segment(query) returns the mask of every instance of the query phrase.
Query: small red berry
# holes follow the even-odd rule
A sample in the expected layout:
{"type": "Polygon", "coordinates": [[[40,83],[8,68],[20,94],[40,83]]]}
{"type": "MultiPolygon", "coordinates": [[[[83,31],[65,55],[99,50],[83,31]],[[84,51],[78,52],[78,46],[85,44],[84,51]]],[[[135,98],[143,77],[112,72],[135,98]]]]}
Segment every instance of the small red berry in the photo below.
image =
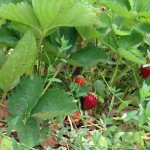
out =
{"type": "Polygon", "coordinates": [[[88,94],[87,96],[83,98],[83,108],[86,110],[96,106],[98,103],[98,101],[96,97],[92,94],[88,94]]]}
{"type": "Polygon", "coordinates": [[[149,77],[150,75],[150,64],[146,64],[144,65],[140,68],[141,72],[141,76],[145,79],[149,77]]]}
{"type": "Polygon", "coordinates": [[[80,85],[83,85],[87,83],[85,82],[87,82],[85,78],[81,77],[75,77],[74,82],[80,85]]]}
{"type": "Polygon", "coordinates": [[[74,111],[74,116],[71,116],[71,118],[75,121],[79,121],[80,119],[79,120],[80,115],[78,111],[76,111],[75,113],[74,111]]]}

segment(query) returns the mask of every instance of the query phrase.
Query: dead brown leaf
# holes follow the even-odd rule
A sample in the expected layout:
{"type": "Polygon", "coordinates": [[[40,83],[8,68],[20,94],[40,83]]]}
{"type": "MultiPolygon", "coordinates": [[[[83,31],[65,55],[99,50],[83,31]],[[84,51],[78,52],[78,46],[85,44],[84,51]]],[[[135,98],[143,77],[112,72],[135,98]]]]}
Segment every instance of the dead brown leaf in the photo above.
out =
{"type": "Polygon", "coordinates": [[[56,139],[57,141],[56,137],[52,136],[49,137],[44,141],[42,145],[43,145],[43,147],[47,148],[48,146],[52,148],[57,148],[58,146],[57,142],[56,139]]]}
{"type": "Polygon", "coordinates": [[[0,105],[0,119],[2,119],[5,118],[6,116],[10,115],[10,112],[7,106],[8,106],[8,101],[7,100],[4,100],[2,101],[2,105],[0,105]],[[2,106],[3,105],[3,106],[2,106]]]}

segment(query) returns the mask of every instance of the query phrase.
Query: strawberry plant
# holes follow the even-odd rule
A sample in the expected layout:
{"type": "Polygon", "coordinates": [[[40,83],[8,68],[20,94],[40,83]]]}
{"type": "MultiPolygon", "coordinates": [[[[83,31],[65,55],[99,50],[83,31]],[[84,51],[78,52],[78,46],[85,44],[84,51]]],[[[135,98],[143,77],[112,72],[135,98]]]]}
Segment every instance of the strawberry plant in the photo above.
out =
{"type": "Polygon", "coordinates": [[[149,135],[150,99],[149,62],[146,61],[149,59],[150,37],[149,35],[150,31],[150,0],[116,0],[114,1],[102,0],[3,0],[0,3],[0,100],[0,126],[0,149],[59,149],[126,149],[149,149],[149,135]]]}

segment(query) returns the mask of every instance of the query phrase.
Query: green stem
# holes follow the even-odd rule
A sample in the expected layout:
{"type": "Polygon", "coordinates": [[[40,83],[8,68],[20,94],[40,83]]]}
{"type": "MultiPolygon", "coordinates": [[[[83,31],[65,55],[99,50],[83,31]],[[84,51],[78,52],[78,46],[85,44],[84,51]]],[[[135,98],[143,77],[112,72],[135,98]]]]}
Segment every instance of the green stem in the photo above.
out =
{"type": "Polygon", "coordinates": [[[140,86],[136,76],[134,70],[132,69],[133,74],[137,85],[138,87],[139,89],[140,87],[140,86]]]}
{"type": "Polygon", "coordinates": [[[101,131],[105,131],[106,129],[103,128],[96,124],[94,124],[94,123],[83,118],[77,117],[78,119],[82,120],[82,121],[90,124],[96,127],[101,131]]]}
{"type": "MultiPolygon", "coordinates": [[[[64,63],[61,63],[61,64],[57,70],[56,71],[54,75],[53,76],[54,79],[59,73],[63,67],[64,65],[64,63]]],[[[49,87],[51,85],[52,81],[49,81],[48,83],[41,94],[40,97],[45,94],[45,93],[49,87]]]]}
{"type": "Polygon", "coordinates": [[[118,96],[113,94],[110,87],[105,79],[104,75],[100,72],[99,68],[96,69],[99,71],[99,72],[101,76],[107,87],[110,92],[111,95],[116,97],[122,102],[124,101],[119,97],[118,96]]]}
{"type": "Polygon", "coordinates": [[[114,82],[122,78],[122,76],[124,76],[130,69],[131,71],[131,67],[129,66],[128,66],[115,78],[114,82]]]}
{"type": "MultiPolygon", "coordinates": [[[[42,44],[43,38],[45,34],[46,33],[41,32],[41,33],[38,43],[37,48],[37,52],[35,57],[35,61],[34,61],[35,63],[38,57],[39,52],[42,44]]],[[[34,68],[35,64],[33,64],[31,71],[31,73],[34,73],[34,68]]],[[[39,68],[40,68],[40,67],[39,66],[39,68]]]]}
{"type": "MultiPolygon", "coordinates": [[[[49,67],[53,68],[61,53],[58,53],[58,54],[55,59],[52,65],[50,63],[49,67]]],[[[46,83],[48,78],[50,74],[50,72],[47,73],[49,74],[47,74],[45,79],[44,82],[45,83],[46,83]]],[[[49,62],[50,62],[50,61],[49,60],[49,62]]]]}
{"type": "Polygon", "coordinates": [[[116,67],[112,77],[110,81],[110,85],[112,85],[113,84],[116,77],[117,76],[118,68],[119,65],[122,60],[122,57],[118,56],[116,67]]]}

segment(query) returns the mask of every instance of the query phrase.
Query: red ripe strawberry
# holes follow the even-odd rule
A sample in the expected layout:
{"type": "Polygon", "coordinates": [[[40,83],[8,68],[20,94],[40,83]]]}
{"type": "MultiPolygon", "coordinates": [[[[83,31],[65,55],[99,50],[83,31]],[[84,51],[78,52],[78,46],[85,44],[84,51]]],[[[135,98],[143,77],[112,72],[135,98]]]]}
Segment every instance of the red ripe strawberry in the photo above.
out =
{"type": "Polygon", "coordinates": [[[76,111],[75,113],[74,111],[74,116],[71,116],[71,117],[75,122],[81,120],[79,119],[80,115],[78,111],[76,111]]]}
{"type": "Polygon", "coordinates": [[[150,64],[146,64],[142,66],[140,70],[141,70],[141,73],[142,77],[146,79],[147,78],[150,76],[150,64]]]}
{"type": "Polygon", "coordinates": [[[92,94],[88,94],[87,96],[83,98],[83,108],[86,110],[96,106],[98,103],[98,101],[96,97],[92,94]]]}
{"type": "Polygon", "coordinates": [[[83,85],[87,83],[85,82],[87,82],[85,78],[81,77],[75,77],[74,82],[80,85],[83,85]]]}

